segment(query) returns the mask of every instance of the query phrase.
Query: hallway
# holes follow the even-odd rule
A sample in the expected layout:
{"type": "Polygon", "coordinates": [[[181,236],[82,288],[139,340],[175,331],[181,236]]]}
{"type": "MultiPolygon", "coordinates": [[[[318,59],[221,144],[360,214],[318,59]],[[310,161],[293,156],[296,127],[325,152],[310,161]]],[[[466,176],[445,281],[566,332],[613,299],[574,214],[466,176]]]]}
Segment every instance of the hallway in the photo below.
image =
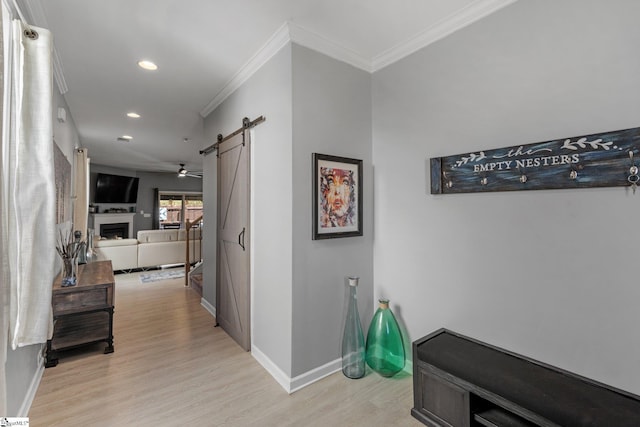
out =
{"type": "Polygon", "coordinates": [[[214,328],[215,320],[200,305],[200,297],[191,289],[183,287],[183,278],[145,284],[139,283],[139,273],[117,275],[114,322],[115,354],[103,355],[101,343],[95,349],[62,355],[58,367],[46,369],[29,414],[31,426],[171,426],[179,425],[208,426],[417,426],[422,425],[409,416],[412,403],[412,384],[410,375],[387,380],[370,371],[362,380],[348,380],[339,372],[291,395],[287,394],[262,367],[219,328],[214,328]]]}

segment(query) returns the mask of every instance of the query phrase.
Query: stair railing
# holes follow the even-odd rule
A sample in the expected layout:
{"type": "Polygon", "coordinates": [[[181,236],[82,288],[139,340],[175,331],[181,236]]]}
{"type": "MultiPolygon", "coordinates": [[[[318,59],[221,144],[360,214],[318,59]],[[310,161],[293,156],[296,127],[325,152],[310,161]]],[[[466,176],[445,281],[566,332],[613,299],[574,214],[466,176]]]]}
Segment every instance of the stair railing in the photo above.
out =
{"type": "Polygon", "coordinates": [[[185,227],[186,231],[186,246],[185,269],[185,286],[189,286],[189,272],[191,267],[190,256],[190,230],[198,225],[200,231],[199,235],[199,239],[193,239],[194,249],[195,254],[195,248],[196,240],[198,240],[199,247],[200,261],[202,258],[202,229],[203,217],[202,215],[192,221],[186,219],[185,227]]]}

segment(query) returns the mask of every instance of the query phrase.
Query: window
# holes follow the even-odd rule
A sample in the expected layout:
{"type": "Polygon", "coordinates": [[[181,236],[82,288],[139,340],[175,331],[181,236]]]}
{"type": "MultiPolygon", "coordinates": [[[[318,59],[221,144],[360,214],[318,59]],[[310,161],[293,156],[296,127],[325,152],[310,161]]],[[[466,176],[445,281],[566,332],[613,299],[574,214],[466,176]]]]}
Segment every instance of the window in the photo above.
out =
{"type": "Polygon", "coordinates": [[[180,229],[185,228],[185,220],[193,221],[202,215],[203,210],[202,193],[198,192],[179,192],[159,191],[158,196],[158,223],[160,229],[180,229]]]}

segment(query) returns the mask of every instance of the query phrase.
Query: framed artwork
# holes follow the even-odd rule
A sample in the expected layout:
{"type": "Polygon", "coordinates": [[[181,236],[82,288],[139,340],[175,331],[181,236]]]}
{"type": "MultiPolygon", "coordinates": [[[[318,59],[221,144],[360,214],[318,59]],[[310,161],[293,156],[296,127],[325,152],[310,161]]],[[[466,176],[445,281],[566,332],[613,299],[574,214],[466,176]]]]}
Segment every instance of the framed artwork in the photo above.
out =
{"type": "Polygon", "coordinates": [[[363,216],[362,207],[362,160],[313,153],[313,240],[358,236],[363,236],[362,221],[363,216]]]}

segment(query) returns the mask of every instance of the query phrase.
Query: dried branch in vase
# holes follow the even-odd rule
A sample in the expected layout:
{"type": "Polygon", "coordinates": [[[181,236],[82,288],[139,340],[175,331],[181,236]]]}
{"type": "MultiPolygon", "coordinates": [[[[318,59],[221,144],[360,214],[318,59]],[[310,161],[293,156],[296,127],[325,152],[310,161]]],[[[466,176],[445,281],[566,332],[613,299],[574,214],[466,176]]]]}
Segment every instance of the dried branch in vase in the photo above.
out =
{"type": "Polygon", "coordinates": [[[65,237],[60,229],[59,231],[59,238],[57,246],[56,244],[56,249],[59,254],[62,258],[69,258],[73,259],[77,258],[83,246],[81,241],[81,232],[79,231],[71,232],[70,230],[65,237]]]}

